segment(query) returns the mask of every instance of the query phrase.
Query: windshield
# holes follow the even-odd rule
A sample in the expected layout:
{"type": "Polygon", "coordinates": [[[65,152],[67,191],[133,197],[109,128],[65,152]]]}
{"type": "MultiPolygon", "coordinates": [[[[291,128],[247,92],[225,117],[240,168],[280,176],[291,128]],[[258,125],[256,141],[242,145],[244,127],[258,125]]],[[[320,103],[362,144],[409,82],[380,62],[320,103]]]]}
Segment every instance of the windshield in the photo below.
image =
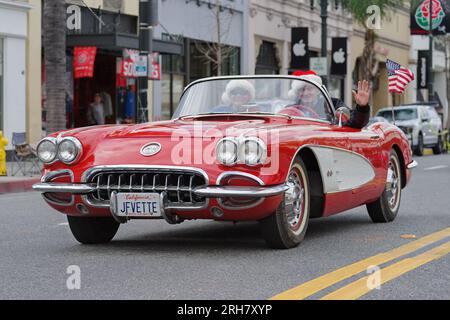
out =
{"type": "MultiPolygon", "coordinates": [[[[400,110],[396,110],[394,111],[395,115],[395,120],[398,121],[403,121],[414,120],[418,118],[416,109],[404,109],[400,110]]],[[[390,122],[393,122],[392,115],[392,111],[390,110],[385,110],[387,111],[383,111],[378,114],[379,116],[383,117],[390,122]]]]}
{"type": "Polygon", "coordinates": [[[214,114],[276,114],[330,121],[333,118],[325,97],[315,85],[299,79],[279,78],[237,78],[235,79],[226,79],[208,80],[195,84],[188,89],[183,96],[176,112],[173,118],[214,114]]]}

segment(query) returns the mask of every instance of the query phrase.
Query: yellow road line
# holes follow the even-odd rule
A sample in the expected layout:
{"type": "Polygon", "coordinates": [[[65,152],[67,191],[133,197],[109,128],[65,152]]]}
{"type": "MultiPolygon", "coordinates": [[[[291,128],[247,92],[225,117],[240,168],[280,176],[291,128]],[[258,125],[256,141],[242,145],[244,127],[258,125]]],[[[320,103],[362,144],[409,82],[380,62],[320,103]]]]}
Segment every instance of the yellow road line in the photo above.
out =
{"type": "Polygon", "coordinates": [[[418,250],[426,246],[450,236],[450,228],[446,228],[446,229],[433,233],[422,238],[401,246],[390,251],[376,255],[343,267],[291,289],[275,296],[270,299],[273,300],[301,300],[306,298],[335,284],[340,282],[357,274],[366,271],[370,266],[383,264],[418,250]]]}
{"type": "MultiPolygon", "coordinates": [[[[432,249],[415,257],[407,258],[380,270],[380,285],[390,281],[421,266],[441,258],[450,253],[450,242],[447,243],[432,249]]],[[[369,288],[368,284],[368,280],[370,276],[366,276],[347,285],[323,297],[321,300],[355,300],[373,290],[373,288],[369,288]]]]}

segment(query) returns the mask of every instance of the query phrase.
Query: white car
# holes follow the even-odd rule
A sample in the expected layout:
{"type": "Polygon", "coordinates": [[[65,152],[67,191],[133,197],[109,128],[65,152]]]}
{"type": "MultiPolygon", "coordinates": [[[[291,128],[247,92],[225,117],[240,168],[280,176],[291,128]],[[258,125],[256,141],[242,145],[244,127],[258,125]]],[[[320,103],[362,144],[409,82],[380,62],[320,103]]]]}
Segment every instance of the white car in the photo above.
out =
{"type": "Polygon", "coordinates": [[[389,122],[393,123],[393,113],[395,118],[395,124],[407,135],[411,142],[413,149],[418,156],[423,156],[425,146],[433,149],[434,154],[441,154],[443,150],[442,130],[443,127],[441,119],[433,105],[421,104],[416,104],[414,105],[407,105],[395,107],[394,111],[390,108],[385,108],[378,111],[377,115],[386,118],[389,122]]]}

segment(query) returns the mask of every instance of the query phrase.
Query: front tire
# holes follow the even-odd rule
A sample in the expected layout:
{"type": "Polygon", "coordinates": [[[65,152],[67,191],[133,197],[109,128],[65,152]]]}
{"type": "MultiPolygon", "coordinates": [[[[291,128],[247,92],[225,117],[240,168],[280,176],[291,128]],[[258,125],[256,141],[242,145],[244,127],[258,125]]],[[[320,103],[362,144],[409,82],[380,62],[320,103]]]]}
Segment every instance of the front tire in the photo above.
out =
{"type": "Polygon", "coordinates": [[[395,151],[392,151],[389,162],[388,169],[388,173],[385,190],[379,199],[372,203],[367,205],[369,215],[374,223],[386,223],[394,221],[398,213],[400,207],[402,186],[401,166],[398,155],[395,151]]]}
{"type": "Polygon", "coordinates": [[[309,221],[310,209],[310,189],[307,171],[304,162],[298,158],[290,170],[287,183],[291,187],[285,194],[282,202],[276,212],[267,218],[260,221],[262,235],[268,246],[274,249],[287,249],[297,247],[304,239],[309,221]]]}
{"type": "Polygon", "coordinates": [[[80,217],[68,216],[68,222],[73,235],[77,241],[83,244],[102,244],[110,242],[116,234],[120,225],[120,224],[111,218],[96,218],[80,217]]]}

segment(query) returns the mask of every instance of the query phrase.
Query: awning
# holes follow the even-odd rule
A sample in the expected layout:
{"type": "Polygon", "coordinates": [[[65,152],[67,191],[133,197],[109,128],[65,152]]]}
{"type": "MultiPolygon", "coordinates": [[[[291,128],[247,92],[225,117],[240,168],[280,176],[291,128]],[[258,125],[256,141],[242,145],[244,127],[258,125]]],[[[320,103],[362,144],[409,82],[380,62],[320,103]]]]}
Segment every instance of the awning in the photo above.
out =
{"type": "MultiPolygon", "coordinates": [[[[67,34],[67,47],[84,46],[96,46],[97,48],[111,50],[121,50],[125,48],[139,50],[139,39],[138,35],[117,33],[112,33],[108,34],[67,34]]],[[[162,54],[184,55],[184,48],[182,43],[154,39],[152,49],[154,52],[158,52],[162,54]]]]}

